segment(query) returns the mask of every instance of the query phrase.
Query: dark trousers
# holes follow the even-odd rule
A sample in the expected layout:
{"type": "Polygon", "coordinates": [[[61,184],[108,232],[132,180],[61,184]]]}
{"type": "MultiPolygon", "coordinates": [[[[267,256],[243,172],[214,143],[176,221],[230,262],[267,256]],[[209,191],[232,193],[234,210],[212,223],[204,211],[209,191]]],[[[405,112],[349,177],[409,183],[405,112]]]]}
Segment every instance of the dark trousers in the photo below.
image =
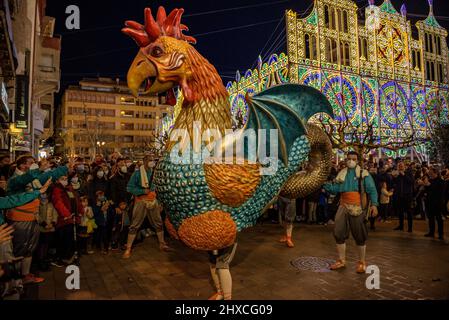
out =
{"type": "Polygon", "coordinates": [[[54,232],[41,232],[40,234],[38,247],[35,254],[36,260],[36,262],[40,264],[41,266],[47,263],[49,259],[48,258],[48,253],[49,247],[52,243],[54,238],[54,232]]]}
{"type": "Polygon", "coordinates": [[[319,223],[325,223],[329,220],[328,215],[328,211],[327,204],[323,205],[322,204],[318,204],[317,209],[317,218],[319,223]]]}
{"type": "Polygon", "coordinates": [[[71,224],[58,228],[56,232],[57,242],[57,258],[61,260],[65,259],[66,260],[70,259],[73,255],[75,250],[74,233],[74,226],[71,224]]]}
{"type": "Polygon", "coordinates": [[[104,226],[98,225],[97,229],[95,230],[94,237],[94,242],[98,250],[108,250],[109,246],[108,230],[108,226],[104,226]]]}
{"type": "Polygon", "coordinates": [[[78,245],[77,243],[79,254],[87,254],[87,250],[88,244],[91,238],[91,235],[87,234],[87,227],[78,227],[77,230],[77,239],[78,245]]]}
{"type": "Polygon", "coordinates": [[[435,232],[435,220],[436,220],[438,227],[438,234],[442,239],[444,232],[444,226],[441,212],[437,209],[430,206],[428,206],[427,214],[428,218],[429,226],[429,234],[434,236],[435,232]]]}
{"type": "Polygon", "coordinates": [[[389,212],[390,204],[380,204],[379,209],[379,215],[382,220],[386,221],[389,215],[389,212]]]}
{"type": "Polygon", "coordinates": [[[411,208],[412,196],[406,195],[402,196],[398,196],[396,203],[396,207],[397,213],[399,217],[399,228],[402,229],[404,228],[404,221],[405,215],[407,216],[408,224],[408,231],[412,231],[413,227],[413,214],[411,208]]]}

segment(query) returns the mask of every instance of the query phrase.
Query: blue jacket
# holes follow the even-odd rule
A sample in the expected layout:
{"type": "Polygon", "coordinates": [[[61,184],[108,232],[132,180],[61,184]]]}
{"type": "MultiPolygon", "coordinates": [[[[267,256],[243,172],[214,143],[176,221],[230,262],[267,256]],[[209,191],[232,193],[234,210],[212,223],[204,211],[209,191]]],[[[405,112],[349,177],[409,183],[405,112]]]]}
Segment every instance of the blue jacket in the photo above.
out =
{"type": "MultiPolygon", "coordinates": [[[[359,180],[356,176],[356,169],[348,169],[345,179],[344,183],[334,183],[332,184],[328,183],[324,185],[324,189],[331,194],[335,194],[347,192],[359,192],[359,180]]],[[[367,175],[363,180],[365,192],[367,193],[370,198],[372,205],[378,206],[378,195],[376,186],[374,181],[371,175],[367,175]]]]}
{"type": "MultiPolygon", "coordinates": [[[[129,182],[128,183],[127,187],[127,191],[135,196],[140,196],[145,194],[145,189],[142,187],[141,182],[141,175],[140,170],[137,170],[131,177],[129,182]]],[[[155,190],[155,187],[151,180],[152,175],[152,171],[151,169],[147,169],[146,171],[148,179],[148,180],[151,184],[150,190],[153,191],[155,190]]]]}

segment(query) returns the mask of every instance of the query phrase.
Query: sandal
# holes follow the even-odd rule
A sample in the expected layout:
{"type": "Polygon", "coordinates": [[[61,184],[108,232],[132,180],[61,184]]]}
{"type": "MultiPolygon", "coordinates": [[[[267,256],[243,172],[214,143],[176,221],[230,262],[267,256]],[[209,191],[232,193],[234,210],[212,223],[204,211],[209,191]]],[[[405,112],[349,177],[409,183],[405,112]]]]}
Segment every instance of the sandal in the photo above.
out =
{"type": "Polygon", "coordinates": [[[224,298],[223,293],[219,292],[216,293],[209,298],[208,300],[213,301],[224,300],[224,298]]]}
{"type": "Polygon", "coordinates": [[[356,273],[357,272],[359,274],[365,274],[366,272],[366,263],[362,261],[359,261],[357,265],[356,273]]]}
{"type": "Polygon", "coordinates": [[[335,263],[330,266],[330,270],[338,270],[346,267],[345,263],[341,260],[337,260],[335,263]]]}
{"type": "Polygon", "coordinates": [[[123,255],[122,258],[125,259],[129,259],[131,256],[131,250],[126,250],[123,255]]]}

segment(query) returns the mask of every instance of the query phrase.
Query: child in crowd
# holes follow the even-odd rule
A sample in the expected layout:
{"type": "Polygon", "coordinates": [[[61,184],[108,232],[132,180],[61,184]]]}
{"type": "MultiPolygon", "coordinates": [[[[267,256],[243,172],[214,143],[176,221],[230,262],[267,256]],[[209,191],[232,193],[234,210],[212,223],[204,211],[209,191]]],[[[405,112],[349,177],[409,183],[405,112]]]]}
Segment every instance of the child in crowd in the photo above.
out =
{"type": "Polygon", "coordinates": [[[126,244],[130,223],[129,210],[128,206],[126,202],[121,202],[115,210],[115,214],[113,230],[113,239],[112,250],[121,248],[121,250],[126,250],[126,244]]]}
{"type": "Polygon", "coordinates": [[[40,197],[40,202],[39,211],[38,222],[40,226],[40,234],[38,247],[36,251],[36,255],[37,257],[36,261],[39,265],[40,271],[48,271],[49,267],[49,254],[48,254],[50,246],[55,243],[54,242],[55,233],[56,229],[55,229],[58,219],[58,214],[52,203],[49,201],[47,193],[43,193],[40,197]]]}
{"type": "Polygon", "coordinates": [[[81,222],[79,226],[78,232],[79,240],[79,246],[81,254],[93,254],[94,252],[92,249],[92,236],[94,231],[97,227],[94,216],[93,209],[89,205],[87,195],[80,198],[83,209],[83,214],[81,218],[81,222]]]}
{"type": "MultiPolygon", "coordinates": [[[[385,223],[388,217],[390,205],[390,200],[394,193],[393,192],[388,190],[388,186],[386,181],[385,181],[381,183],[380,202],[380,217],[385,223]]],[[[374,223],[372,223],[372,227],[374,227],[374,223]]]]}
{"type": "Polygon", "coordinates": [[[97,227],[94,237],[95,244],[98,250],[103,252],[103,254],[108,254],[110,240],[109,227],[112,223],[114,218],[114,212],[112,208],[112,202],[107,199],[103,191],[96,191],[96,201],[93,207],[94,216],[97,227]]]}

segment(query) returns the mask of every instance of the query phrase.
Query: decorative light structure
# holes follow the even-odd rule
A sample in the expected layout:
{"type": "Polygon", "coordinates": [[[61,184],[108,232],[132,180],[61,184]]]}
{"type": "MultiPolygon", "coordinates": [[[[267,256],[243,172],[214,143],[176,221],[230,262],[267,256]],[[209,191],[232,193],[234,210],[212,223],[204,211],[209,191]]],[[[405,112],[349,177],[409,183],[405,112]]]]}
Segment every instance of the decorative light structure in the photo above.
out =
{"type": "MultiPolygon", "coordinates": [[[[245,112],[247,107],[244,98],[246,94],[254,94],[278,83],[287,82],[305,84],[319,89],[326,95],[333,106],[338,121],[349,121],[355,126],[361,126],[365,123],[374,124],[380,141],[399,140],[413,131],[417,139],[428,137],[428,129],[435,114],[443,121],[449,121],[448,105],[449,101],[448,67],[449,53],[446,41],[447,31],[439,25],[433,14],[433,1],[429,0],[429,15],[426,20],[417,22],[419,38],[413,39],[410,22],[406,20],[407,11],[404,4],[399,13],[389,0],[385,0],[377,7],[374,0],[368,0],[369,5],[365,11],[365,25],[358,25],[357,6],[352,0],[315,0],[315,7],[308,17],[301,18],[292,10],[286,11],[288,57],[284,54],[273,55],[266,64],[258,59],[258,69],[249,70],[237,81],[228,83],[227,88],[230,94],[232,112],[245,112]],[[433,47],[426,45],[426,36],[435,39],[433,47]]],[[[418,145],[415,150],[418,154],[426,149],[418,145]]],[[[402,150],[398,155],[404,155],[408,150],[402,150]]]]}

